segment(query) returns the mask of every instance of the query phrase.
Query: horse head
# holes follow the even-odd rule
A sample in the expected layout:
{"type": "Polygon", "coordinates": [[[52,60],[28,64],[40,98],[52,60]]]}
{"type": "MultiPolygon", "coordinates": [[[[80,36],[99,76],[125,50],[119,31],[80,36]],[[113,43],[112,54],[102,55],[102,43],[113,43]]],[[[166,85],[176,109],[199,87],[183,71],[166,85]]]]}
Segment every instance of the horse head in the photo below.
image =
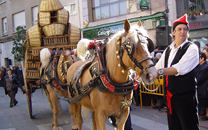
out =
{"type": "Polygon", "coordinates": [[[40,52],[40,59],[42,64],[42,68],[44,68],[48,66],[49,66],[50,61],[55,63],[50,65],[54,65],[55,68],[54,71],[58,72],[56,73],[60,82],[62,83],[66,83],[66,74],[67,70],[71,64],[72,64],[77,61],[77,60],[76,56],[72,55],[70,50],[56,51],[49,51],[49,49],[47,48],[43,48],[40,52]],[[57,60],[59,61],[56,61],[57,60]]]}
{"type": "Polygon", "coordinates": [[[71,65],[75,62],[77,61],[77,60],[76,56],[72,55],[70,50],[65,50],[61,53],[57,66],[57,74],[59,79],[62,83],[66,83],[66,78],[67,70],[70,66],[71,65]]]}
{"type": "MultiPolygon", "coordinates": [[[[157,72],[152,60],[151,59],[150,54],[148,50],[148,44],[152,44],[152,42],[150,38],[148,38],[148,35],[146,31],[142,26],[140,20],[135,26],[131,26],[127,18],[124,22],[124,30],[117,33],[110,40],[107,45],[106,54],[106,60],[108,59],[107,63],[107,67],[110,75],[112,79],[113,78],[119,82],[120,78],[123,77],[123,80],[128,74],[129,76],[129,70],[133,70],[137,72],[143,82],[144,83],[148,85],[154,83],[155,80],[157,76],[157,72]],[[116,79],[116,77],[111,75],[120,75],[118,76],[121,77],[116,79]]],[[[127,82],[127,79],[124,81],[123,82],[127,82]]]]}

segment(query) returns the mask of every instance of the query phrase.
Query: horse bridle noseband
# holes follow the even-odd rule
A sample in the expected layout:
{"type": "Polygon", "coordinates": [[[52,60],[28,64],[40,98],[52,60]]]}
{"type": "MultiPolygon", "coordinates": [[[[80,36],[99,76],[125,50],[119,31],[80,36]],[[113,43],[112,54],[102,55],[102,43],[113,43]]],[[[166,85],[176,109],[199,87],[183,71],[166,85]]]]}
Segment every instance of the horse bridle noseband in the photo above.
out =
{"type": "MultiPolygon", "coordinates": [[[[141,68],[141,73],[143,73],[143,69],[144,70],[146,69],[154,66],[154,64],[150,64],[148,67],[144,68],[141,64],[142,62],[147,60],[152,59],[152,58],[148,56],[149,57],[145,57],[139,60],[140,61],[136,61],[136,59],[132,56],[134,49],[135,49],[134,44],[130,38],[129,37],[126,41],[125,34],[121,35],[120,38],[119,49],[118,53],[119,51],[120,62],[121,66],[125,69],[128,70],[131,68],[127,68],[124,64],[122,60],[124,49],[126,50],[129,57],[132,61],[134,63],[134,67],[133,67],[135,71],[135,69],[137,66],[140,70],[141,68]],[[122,44],[123,41],[123,46],[122,44]]],[[[143,36],[138,32],[137,36],[139,40],[140,43],[142,43],[145,41],[142,39],[147,38],[143,36]]]]}

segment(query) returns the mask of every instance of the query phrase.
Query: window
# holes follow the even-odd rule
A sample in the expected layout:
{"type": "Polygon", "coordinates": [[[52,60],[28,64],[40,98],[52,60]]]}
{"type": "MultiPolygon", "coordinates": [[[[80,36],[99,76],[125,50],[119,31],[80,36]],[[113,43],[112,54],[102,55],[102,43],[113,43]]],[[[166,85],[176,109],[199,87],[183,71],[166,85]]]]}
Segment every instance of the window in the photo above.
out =
{"type": "Polygon", "coordinates": [[[76,4],[75,3],[68,5],[64,6],[64,9],[68,10],[70,15],[75,14],[76,14],[76,4]]]}
{"type": "Polygon", "coordinates": [[[126,14],[129,13],[136,12],[137,10],[137,5],[135,1],[125,0],[93,0],[93,6],[92,11],[93,9],[93,15],[94,21],[102,19],[107,19],[105,18],[113,17],[126,14]]]}
{"type": "Polygon", "coordinates": [[[6,27],[8,27],[7,24],[7,18],[3,18],[2,21],[2,25],[3,23],[2,27],[3,31],[2,30],[3,34],[3,35],[7,35],[8,28],[6,27]]]}
{"type": "Polygon", "coordinates": [[[38,6],[34,6],[36,7],[32,7],[32,25],[38,24],[37,23],[37,18],[38,10],[38,6]]]}
{"type": "Polygon", "coordinates": [[[190,16],[202,15],[208,11],[208,0],[186,0],[182,1],[178,0],[179,1],[176,1],[177,12],[177,16],[179,17],[183,15],[185,13],[186,13],[190,16]]]}
{"type": "Polygon", "coordinates": [[[23,26],[25,28],[26,27],[25,20],[25,11],[20,12],[15,14],[13,14],[13,32],[16,32],[16,27],[19,26],[23,26]]]}

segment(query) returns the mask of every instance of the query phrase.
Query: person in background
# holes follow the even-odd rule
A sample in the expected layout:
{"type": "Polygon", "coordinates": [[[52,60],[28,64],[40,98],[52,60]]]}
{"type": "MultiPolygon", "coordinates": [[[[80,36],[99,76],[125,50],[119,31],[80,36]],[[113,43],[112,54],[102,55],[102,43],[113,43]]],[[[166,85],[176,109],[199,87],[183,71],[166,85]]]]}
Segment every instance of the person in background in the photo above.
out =
{"type": "Polygon", "coordinates": [[[19,81],[19,82],[21,86],[19,86],[19,87],[23,93],[24,95],[26,93],[24,89],[23,90],[24,84],[24,77],[22,69],[22,65],[20,64],[18,69],[17,70],[17,74],[19,81]]]}
{"type": "Polygon", "coordinates": [[[162,55],[160,59],[155,66],[158,72],[158,76],[165,76],[165,80],[167,99],[167,112],[168,126],[169,130],[199,130],[198,125],[197,105],[196,92],[195,69],[199,63],[199,55],[198,48],[195,44],[188,40],[189,22],[188,24],[187,14],[186,14],[173,22],[172,32],[173,36],[173,41],[165,50],[162,55]]]}
{"type": "Polygon", "coordinates": [[[5,73],[6,69],[3,67],[1,67],[1,71],[0,75],[1,83],[0,82],[1,87],[3,87],[4,79],[5,74],[6,76],[6,71],[5,73]]]}
{"type": "Polygon", "coordinates": [[[200,46],[201,48],[200,42],[196,41],[192,42],[195,43],[197,46],[199,50],[200,53],[200,46]]]}
{"type": "Polygon", "coordinates": [[[15,106],[18,102],[15,98],[15,96],[18,90],[18,86],[20,85],[17,77],[15,74],[12,74],[12,70],[11,69],[7,69],[8,76],[7,74],[4,79],[5,79],[4,84],[4,88],[6,93],[4,94],[8,94],[8,95],[10,98],[10,107],[11,107],[15,106]]]}
{"type": "Polygon", "coordinates": [[[208,120],[208,72],[207,74],[208,70],[208,62],[206,62],[206,56],[205,54],[201,52],[200,55],[200,64],[197,68],[197,69],[196,73],[197,72],[196,76],[197,82],[197,91],[199,103],[199,108],[203,107],[206,108],[206,115],[201,118],[204,121],[208,120]]]}
{"type": "Polygon", "coordinates": [[[208,47],[208,43],[207,45],[206,43],[204,47],[208,47]]]}
{"type": "Polygon", "coordinates": [[[205,46],[202,51],[206,56],[206,58],[207,56],[206,61],[208,61],[208,47],[205,46]]]}
{"type": "Polygon", "coordinates": [[[16,66],[13,66],[12,69],[12,73],[16,75],[19,75],[17,74],[17,70],[18,70],[16,66]]]}

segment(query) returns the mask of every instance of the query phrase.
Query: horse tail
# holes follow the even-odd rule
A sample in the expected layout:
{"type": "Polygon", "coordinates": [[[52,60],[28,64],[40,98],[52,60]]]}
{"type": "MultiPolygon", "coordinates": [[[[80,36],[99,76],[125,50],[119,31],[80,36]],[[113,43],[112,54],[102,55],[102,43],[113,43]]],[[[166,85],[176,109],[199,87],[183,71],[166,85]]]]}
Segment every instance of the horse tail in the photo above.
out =
{"type": "Polygon", "coordinates": [[[85,122],[88,122],[89,118],[90,120],[91,114],[91,113],[89,109],[83,106],[82,107],[82,111],[81,109],[82,116],[85,122]]]}
{"type": "Polygon", "coordinates": [[[46,67],[49,63],[51,56],[51,54],[48,48],[43,48],[40,52],[40,60],[42,64],[43,68],[46,67]]]}
{"type": "Polygon", "coordinates": [[[79,41],[77,45],[77,56],[82,60],[84,60],[87,56],[89,53],[88,46],[90,42],[91,41],[87,39],[83,39],[79,41]]]}

